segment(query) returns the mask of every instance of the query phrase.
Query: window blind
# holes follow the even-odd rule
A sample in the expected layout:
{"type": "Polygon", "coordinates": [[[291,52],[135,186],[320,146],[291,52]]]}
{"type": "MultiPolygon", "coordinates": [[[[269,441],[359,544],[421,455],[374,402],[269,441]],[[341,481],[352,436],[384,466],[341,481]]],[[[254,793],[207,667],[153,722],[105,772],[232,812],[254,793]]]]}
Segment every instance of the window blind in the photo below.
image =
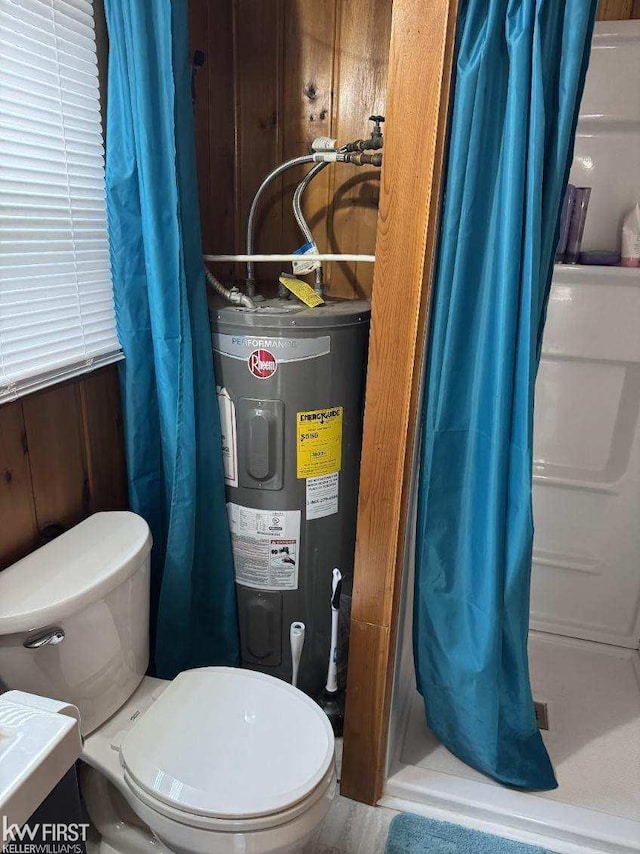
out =
{"type": "Polygon", "coordinates": [[[103,141],[101,124],[96,46],[91,0],[0,0],[0,403],[121,358],[121,349],[116,335],[106,218],[103,141]]]}

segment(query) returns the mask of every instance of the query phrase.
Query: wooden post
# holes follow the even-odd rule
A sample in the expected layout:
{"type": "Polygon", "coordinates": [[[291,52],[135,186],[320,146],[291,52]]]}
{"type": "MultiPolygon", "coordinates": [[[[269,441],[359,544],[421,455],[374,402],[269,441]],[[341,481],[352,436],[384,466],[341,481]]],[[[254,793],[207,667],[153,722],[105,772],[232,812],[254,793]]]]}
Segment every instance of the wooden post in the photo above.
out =
{"type": "Polygon", "coordinates": [[[372,302],[372,322],[367,384],[359,503],[341,794],[366,803],[375,803],[381,795],[386,751],[408,499],[426,321],[436,240],[457,7],[457,0],[394,0],[393,6],[383,166],[372,302]]]}

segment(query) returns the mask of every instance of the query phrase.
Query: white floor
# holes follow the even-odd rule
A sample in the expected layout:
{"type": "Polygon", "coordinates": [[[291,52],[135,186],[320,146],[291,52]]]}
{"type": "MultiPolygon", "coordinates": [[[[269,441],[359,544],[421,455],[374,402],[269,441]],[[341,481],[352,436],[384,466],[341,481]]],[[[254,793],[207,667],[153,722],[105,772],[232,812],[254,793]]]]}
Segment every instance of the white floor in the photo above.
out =
{"type": "Polygon", "coordinates": [[[352,801],[341,796],[337,796],[329,812],[311,842],[305,846],[304,854],[383,854],[385,848],[390,822],[398,811],[378,806],[370,806],[352,801]]]}
{"type": "Polygon", "coordinates": [[[496,831],[495,823],[503,821],[505,835],[536,841],[559,851],[585,850],[615,852],[640,851],[640,658],[637,651],[532,632],[530,643],[530,663],[534,697],[548,704],[549,728],[543,735],[559,780],[558,790],[532,795],[508,790],[460,762],[439,743],[425,725],[421,696],[413,697],[399,756],[387,784],[385,804],[400,807],[403,800],[417,803],[453,813],[470,825],[489,820],[488,830],[496,831]],[[554,838],[540,841],[539,835],[549,831],[554,838]]]}
{"type": "MultiPolygon", "coordinates": [[[[398,811],[380,806],[375,807],[353,801],[347,798],[337,795],[328,814],[312,839],[305,847],[304,854],[383,854],[385,847],[390,823],[398,811]]],[[[340,781],[342,756],[342,738],[336,740],[336,767],[338,779],[340,781]]]]}

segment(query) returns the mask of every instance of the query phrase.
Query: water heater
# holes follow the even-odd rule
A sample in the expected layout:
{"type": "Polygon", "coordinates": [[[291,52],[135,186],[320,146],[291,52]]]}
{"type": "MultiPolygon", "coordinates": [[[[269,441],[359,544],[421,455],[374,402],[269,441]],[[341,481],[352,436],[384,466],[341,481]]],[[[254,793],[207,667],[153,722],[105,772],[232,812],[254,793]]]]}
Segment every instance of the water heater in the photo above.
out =
{"type": "Polygon", "coordinates": [[[339,567],[344,577],[344,591],[349,602],[352,582],[364,393],[370,314],[369,302],[357,300],[331,300],[313,309],[292,300],[278,298],[261,301],[252,309],[221,303],[212,309],[212,339],[223,442],[227,505],[232,540],[239,615],[242,665],[289,680],[292,666],[289,639],[291,622],[304,622],[306,631],[297,685],[312,696],[323,688],[330,642],[330,600],[333,567],[339,567]]]}

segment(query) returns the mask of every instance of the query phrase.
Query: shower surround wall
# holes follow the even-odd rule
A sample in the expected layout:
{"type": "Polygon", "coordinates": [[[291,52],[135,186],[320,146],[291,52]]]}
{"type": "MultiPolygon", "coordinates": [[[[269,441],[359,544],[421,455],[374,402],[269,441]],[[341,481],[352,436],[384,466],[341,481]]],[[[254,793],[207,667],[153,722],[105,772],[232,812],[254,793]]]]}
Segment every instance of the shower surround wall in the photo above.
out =
{"type": "MultiPolygon", "coordinates": [[[[637,649],[640,636],[640,506],[638,424],[640,397],[640,334],[639,271],[566,265],[556,267],[536,391],[533,500],[536,531],[534,545],[531,610],[532,628],[637,649]]],[[[576,185],[593,187],[584,238],[584,249],[619,249],[622,219],[640,197],[640,22],[597,24],[579,121],[570,180],[576,185]]]]}
{"type": "MultiPolygon", "coordinates": [[[[640,850],[640,535],[640,504],[640,270],[557,266],[554,275],[536,394],[533,501],[536,526],[531,605],[530,664],[534,697],[548,705],[549,731],[543,734],[559,779],[558,791],[530,794],[505,789],[457,760],[428,732],[413,673],[411,622],[413,578],[413,529],[409,533],[394,696],[391,715],[385,805],[447,819],[562,852],[606,852],[622,854],[640,850]]],[[[584,248],[617,248],[622,217],[640,195],[640,21],[597,23],[574,153],[571,182],[593,187],[584,248]]]]}

